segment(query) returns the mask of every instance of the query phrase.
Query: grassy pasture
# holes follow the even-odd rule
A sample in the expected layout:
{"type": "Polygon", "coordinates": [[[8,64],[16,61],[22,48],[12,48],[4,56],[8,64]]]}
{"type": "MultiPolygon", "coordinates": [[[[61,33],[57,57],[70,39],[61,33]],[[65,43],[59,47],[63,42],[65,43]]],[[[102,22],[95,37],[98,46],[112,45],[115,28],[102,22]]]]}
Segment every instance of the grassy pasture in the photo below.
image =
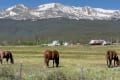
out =
{"type": "Polygon", "coordinates": [[[5,59],[3,65],[0,65],[0,80],[16,80],[20,79],[20,75],[19,77],[20,71],[20,63],[22,63],[22,80],[119,80],[120,78],[119,73],[120,75],[120,69],[119,67],[113,68],[108,68],[106,67],[105,52],[109,49],[116,50],[116,51],[120,57],[120,46],[91,46],[85,45],[83,46],[71,46],[67,47],[59,46],[53,47],[35,46],[2,46],[1,45],[0,50],[8,50],[13,52],[14,60],[15,60],[15,64],[13,65],[6,64],[5,59]],[[52,68],[52,61],[50,61],[50,68],[46,68],[44,65],[44,63],[43,52],[47,49],[55,50],[53,49],[55,49],[59,51],[60,53],[60,67],[58,68],[52,68]]]}

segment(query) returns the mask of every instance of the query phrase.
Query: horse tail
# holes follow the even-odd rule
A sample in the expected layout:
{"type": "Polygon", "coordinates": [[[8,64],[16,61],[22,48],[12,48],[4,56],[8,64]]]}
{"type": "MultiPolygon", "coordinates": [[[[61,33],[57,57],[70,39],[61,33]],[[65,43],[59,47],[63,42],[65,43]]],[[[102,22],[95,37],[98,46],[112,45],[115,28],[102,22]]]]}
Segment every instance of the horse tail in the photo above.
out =
{"type": "Polygon", "coordinates": [[[58,58],[58,65],[59,63],[59,56],[58,58]]]}
{"type": "Polygon", "coordinates": [[[53,50],[55,60],[56,64],[56,67],[58,67],[59,63],[59,52],[57,50],[53,50]]]}
{"type": "Polygon", "coordinates": [[[59,65],[59,53],[58,51],[57,58],[57,62],[59,65]]]}
{"type": "Polygon", "coordinates": [[[10,61],[13,65],[14,63],[14,61],[12,53],[10,53],[10,61]]]}
{"type": "Polygon", "coordinates": [[[59,63],[59,52],[57,57],[58,59],[58,65],[59,63]]]}

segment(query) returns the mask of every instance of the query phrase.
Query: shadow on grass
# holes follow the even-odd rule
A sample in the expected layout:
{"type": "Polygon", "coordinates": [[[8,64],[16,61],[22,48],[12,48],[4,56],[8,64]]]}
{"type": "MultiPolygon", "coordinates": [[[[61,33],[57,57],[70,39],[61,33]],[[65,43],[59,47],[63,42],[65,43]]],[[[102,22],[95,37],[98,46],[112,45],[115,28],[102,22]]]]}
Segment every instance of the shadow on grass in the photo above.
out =
{"type": "Polygon", "coordinates": [[[54,66],[56,67],[50,66],[47,68],[61,68],[65,66],[59,66],[58,67],[54,66]]]}

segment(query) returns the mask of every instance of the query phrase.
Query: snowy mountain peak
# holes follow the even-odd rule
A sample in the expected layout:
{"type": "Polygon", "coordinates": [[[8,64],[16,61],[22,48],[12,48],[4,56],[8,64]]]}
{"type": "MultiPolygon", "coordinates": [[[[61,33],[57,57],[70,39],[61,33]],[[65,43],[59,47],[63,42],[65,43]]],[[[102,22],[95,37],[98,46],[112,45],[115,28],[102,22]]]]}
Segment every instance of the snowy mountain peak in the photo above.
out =
{"type": "Polygon", "coordinates": [[[120,10],[109,10],[98,8],[93,8],[88,6],[82,7],[69,6],[58,3],[51,3],[47,4],[39,5],[38,7],[32,8],[27,7],[22,4],[19,4],[6,9],[7,10],[4,10],[0,11],[0,18],[7,18],[20,20],[25,19],[23,20],[30,19],[41,19],[56,18],[60,17],[64,18],[73,19],[80,20],[78,19],[82,19],[97,20],[95,19],[100,20],[105,20],[120,19],[120,10]]]}
{"type": "Polygon", "coordinates": [[[52,9],[50,8],[54,9],[55,7],[55,9],[62,6],[65,6],[59,3],[49,3],[47,4],[40,5],[37,7],[41,10],[43,10],[52,9]]]}
{"type": "Polygon", "coordinates": [[[58,3],[50,3],[41,5],[37,6],[40,8],[42,7],[53,8],[57,6],[62,6],[62,4],[58,3]]]}
{"type": "Polygon", "coordinates": [[[17,6],[16,4],[16,8],[27,9],[29,9],[27,7],[22,4],[18,4],[17,6]]]}
{"type": "Polygon", "coordinates": [[[27,7],[22,4],[17,4],[19,5],[16,5],[6,9],[6,11],[10,11],[17,8],[18,9],[29,9],[27,7]]]}

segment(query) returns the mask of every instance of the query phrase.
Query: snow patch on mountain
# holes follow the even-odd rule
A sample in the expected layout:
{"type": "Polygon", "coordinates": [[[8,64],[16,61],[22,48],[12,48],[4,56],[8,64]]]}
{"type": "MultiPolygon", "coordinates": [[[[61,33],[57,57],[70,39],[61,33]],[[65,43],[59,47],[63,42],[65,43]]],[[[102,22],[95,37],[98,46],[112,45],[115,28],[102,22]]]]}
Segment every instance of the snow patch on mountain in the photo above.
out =
{"type": "Polygon", "coordinates": [[[56,18],[61,17],[71,19],[77,19],[75,20],[83,19],[96,20],[94,19],[101,20],[107,20],[116,19],[120,19],[120,10],[109,10],[98,8],[93,8],[88,6],[82,7],[69,6],[58,3],[48,3],[50,4],[45,4],[37,6],[38,7],[31,8],[27,7],[22,4],[19,4],[11,7],[4,10],[0,11],[0,18],[7,18],[19,20],[36,19],[41,19],[56,18]]]}

